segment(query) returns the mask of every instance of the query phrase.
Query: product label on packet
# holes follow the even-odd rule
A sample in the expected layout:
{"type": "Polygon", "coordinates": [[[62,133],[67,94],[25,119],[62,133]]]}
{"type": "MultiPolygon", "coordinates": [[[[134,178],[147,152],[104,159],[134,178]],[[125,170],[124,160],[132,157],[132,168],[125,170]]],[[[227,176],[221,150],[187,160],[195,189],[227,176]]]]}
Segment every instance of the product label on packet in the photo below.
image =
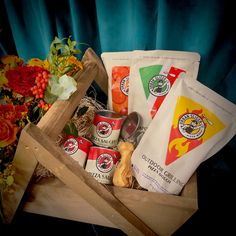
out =
{"type": "Polygon", "coordinates": [[[198,103],[184,96],[180,96],[177,100],[174,116],[172,123],[168,145],[168,147],[165,164],[168,165],[192,150],[209,139],[220,131],[225,128],[225,126],[216,115],[211,112],[206,108],[198,103]]]}
{"type": "Polygon", "coordinates": [[[158,65],[151,65],[153,66],[144,67],[139,69],[141,79],[147,102],[152,119],[161,105],[166,96],[169,92],[172,86],[176,79],[185,74],[185,71],[181,69],[170,66],[158,65]]]}
{"type": "Polygon", "coordinates": [[[128,99],[129,83],[129,79],[130,67],[128,66],[116,66],[112,67],[112,110],[116,112],[121,114],[126,115],[128,114],[128,99]]]}
{"type": "Polygon", "coordinates": [[[191,80],[196,80],[198,71],[200,57],[199,53],[180,51],[156,50],[146,51],[138,50],[133,52],[130,68],[129,98],[128,101],[128,112],[138,112],[142,118],[141,128],[147,129],[168,95],[171,91],[174,84],[179,80],[181,80],[186,77],[191,80]]]}
{"type": "Polygon", "coordinates": [[[101,55],[102,60],[106,70],[108,77],[108,93],[107,108],[125,116],[128,114],[128,98],[129,92],[130,72],[130,68],[133,51],[123,51],[121,52],[103,52],[101,55]]]}

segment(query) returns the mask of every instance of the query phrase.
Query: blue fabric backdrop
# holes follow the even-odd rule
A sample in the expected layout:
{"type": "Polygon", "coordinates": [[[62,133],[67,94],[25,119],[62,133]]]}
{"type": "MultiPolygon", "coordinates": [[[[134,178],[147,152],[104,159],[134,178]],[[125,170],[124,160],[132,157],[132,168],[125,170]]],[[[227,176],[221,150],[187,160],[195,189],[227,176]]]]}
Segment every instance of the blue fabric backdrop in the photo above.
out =
{"type": "MultiPolygon", "coordinates": [[[[195,51],[201,55],[201,59],[198,80],[236,104],[236,27],[230,27],[235,20],[233,1],[212,0],[111,0],[46,0],[6,0],[0,2],[0,56],[7,54],[17,54],[26,60],[33,57],[44,59],[47,55],[50,44],[55,36],[62,38],[71,35],[73,39],[80,43],[79,48],[84,52],[88,47],[92,47],[97,54],[106,51],[121,51],[137,49],[151,50],[156,49],[195,51]]],[[[236,148],[235,137],[233,141],[236,148]]]]}

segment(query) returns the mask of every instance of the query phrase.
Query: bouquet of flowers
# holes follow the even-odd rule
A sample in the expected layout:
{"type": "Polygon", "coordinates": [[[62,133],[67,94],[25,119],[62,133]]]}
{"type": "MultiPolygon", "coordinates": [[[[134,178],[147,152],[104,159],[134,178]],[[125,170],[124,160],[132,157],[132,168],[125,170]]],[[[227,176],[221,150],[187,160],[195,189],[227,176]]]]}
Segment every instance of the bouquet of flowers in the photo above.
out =
{"type": "MultiPolygon", "coordinates": [[[[62,39],[55,37],[51,44],[47,58],[43,60],[36,58],[31,59],[27,62],[15,55],[6,55],[0,59],[0,195],[4,191],[13,192],[12,186],[14,182],[14,168],[12,164],[13,159],[16,149],[21,131],[27,123],[31,122],[37,124],[41,118],[50,108],[57,99],[66,100],[77,90],[77,83],[73,77],[78,71],[83,69],[81,62],[75,55],[81,53],[76,47],[76,42],[71,40],[71,37],[62,39]]],[[[4,217],[0,208],[0,218],[4,217]]]]}

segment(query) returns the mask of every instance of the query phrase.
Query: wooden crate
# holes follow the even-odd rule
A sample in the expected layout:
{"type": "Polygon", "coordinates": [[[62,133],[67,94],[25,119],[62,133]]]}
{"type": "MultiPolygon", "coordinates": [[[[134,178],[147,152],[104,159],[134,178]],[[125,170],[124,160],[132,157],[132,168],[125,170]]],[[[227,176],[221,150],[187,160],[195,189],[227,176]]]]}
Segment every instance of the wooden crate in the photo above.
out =
{"type": "Polygon", "coordinates": [[[67,101],[57,101],[40,121],[37,126],[29,123],[22,131],[16,153],[14,159],[14,165],[16,169],[16,173],[14,186],[16,190],[12,195],[3,195],[4,211],[6,218],[6,224],[11,222],[18,207],[22,206],[18,209],[28,212],[56,217],[83,222],[111,227],[118,228],[128,235],[170,235],[175,231],[191,216],[198,210],[197,199],[197,189],[196,174],[193,175],[179,196],[170,195],[159,193],[155,193],[133,189],[115,187],[106,185],[99,183],[76,162],[67,156],[62,149],[55,144],[55,141],[62,130],[65,124],[70,118],[77,107],[81,98],[83,97],[94,79],[105,92],[107,92],[107,76],[101,61],[93,51],[92,49],[88,49],[83,58],[84,70],[77,75],[78,87],[78,91],[67,101]],[[55,175],[53,178],[46,178],[37,183],[31,180],[35,169],[39,163],[55,175]]]}

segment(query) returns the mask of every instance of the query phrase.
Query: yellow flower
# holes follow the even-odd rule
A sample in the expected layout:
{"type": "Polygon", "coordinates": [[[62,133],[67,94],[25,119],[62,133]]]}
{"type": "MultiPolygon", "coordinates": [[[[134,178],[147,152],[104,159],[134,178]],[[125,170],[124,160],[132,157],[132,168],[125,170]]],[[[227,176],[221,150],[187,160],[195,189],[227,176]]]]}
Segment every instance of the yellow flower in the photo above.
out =
{"type": "Polygon", "coordinates": [[[44,65],[43,61],[37,58],[34,58],[30,59],[27,63],[27,65],[32,66],[36,66],[43,67],[44,65]]]}
{"type": "Polygon", "coordinates": [[[0,69],[0,86],[5,85],[9,82],[5,76],[6,71],[10,70],[9,69],[17,67],[18,65],[22,65],[24,62],[25,61],[21,58],[17,56],[13,55],[6,55],[2,57],[1,56],[0,60],[2,63],[3,64],[0,69]]]}
{"type": "Polygon", "coordinates": [[[48,70],[49,68],[49,63],[47,59],[46,58],[43,62],[44,66],[43,65],[44,69],[48,70]]]}
{"type": "Polygon", "coordinates": [[[8,81],[5,76],[5,70],[4,69],[0,69],[0,86],[6,85],[8,82],[8,81]]]}
{"type": "Polygon", "coordinates": [[[9,65],[9,67],[15,67],[24,63],[24,60],[21,58],[17,56],[13,55],[5,55],[7,56],[3,56],[1,59],[1,62],[5,65],[9,65]]]}
{"type": "Polygon", "coordinates": [[[27,63],[28,66],[38,66],[42,68],[47,70],[49,68],[49,64],[47,60],[48,59],[42,60],[41,60],[37,58],[34,58],[30,59],[27,63]]]}

